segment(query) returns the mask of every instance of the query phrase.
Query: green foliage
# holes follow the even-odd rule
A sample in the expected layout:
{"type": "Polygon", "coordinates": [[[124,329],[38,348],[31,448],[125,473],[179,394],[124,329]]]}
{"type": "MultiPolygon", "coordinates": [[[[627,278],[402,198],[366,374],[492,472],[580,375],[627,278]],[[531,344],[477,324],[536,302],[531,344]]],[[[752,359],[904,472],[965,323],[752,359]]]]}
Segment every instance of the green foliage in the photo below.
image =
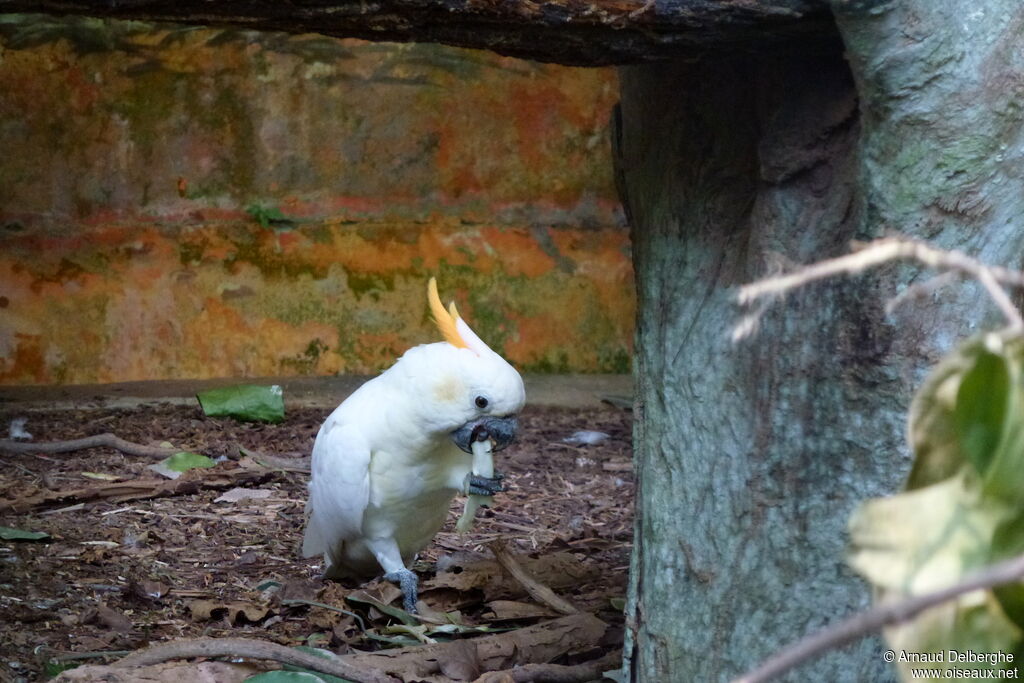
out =
{"type": "Polygon", "coordinates": [[[199,393],[197,397],[206,416],[226,416],[244,421],[281,422],[284,418],[284,408],[283,391],[279,385],[264,386],[258,385],[239,385],[215,389],[199,393]]]}
{"type": "Polygon", "coordinates": [[[326,683],[325,678],[321,675],[305,671],[283,671],[279,670],[266,672],[254,675],[245,679],[246,683],[326,683]]]}
{"type": "MultiPolygon", "coordinates": [[[[316,679],[325,683],[349,683],[349,680],[326,674],[313,672],[309,670],[289,665],[285,665],[285,669],[290,672],[302,673],[308,675],[314,675],[316,679]]],[[[337,655],[330,651],[325,649],[306,646],[295,646],[293,649],[302,651],[312,655],[326,659],[337,659],[337,655]]],[[[290,683],[287,681],[280,681],[277,683],[290,683]]],[[[266,682],[267,683],[274,683],[274,681],[266,682]]]]}
{"type": "MultiPolygon", "coordinates": [[[[969,340],[939,363],[916,397],[910,413],[909,436],[916,460],[903,494],[867,501],[856,510],[849,523],[853,545],[849,563],[875,586],[878,601],[892,601],[946,587],[985,566],[1024,553],[1024,384],[1024,340],[991,334],[969,340]]],[[[921,614],[911,622],[889,629],[885,634],[896,653],[971,651],[978,653],[1014,653],[1014,663],[948,662],[928,663],[928,668],[987,670],[1018,665],[1024,650],[1024,588],[1018,583],[993,590],[976,591],[921,614]]],[[[910,663],[897,661],[903,680],[911,680],[910,663]]]]}
{"type": "Polygon", "coordinates": [[[0,526],[0,539],[5,540],[40,540],[49,538],[49,534],[45,532],[40,532],[26,531],[10,527],[0,526]]]}
{"type": "Polygon", "coordinates": [[[246,207],[246,212],[264,228],[273,227],[284,228],[294,226],[294,221],[283,214],[278,207],[266,207],[256,204],[246,207]]]}
{"type": "Polygon", "coordinates": [[[185,472],[192,469],[199,468],[210,468],[215,466],[216,464],[213,460],[206,456],[199,454],[184,451],[174,454],[161,462],[168,469],[175,472],[185,472]]]}

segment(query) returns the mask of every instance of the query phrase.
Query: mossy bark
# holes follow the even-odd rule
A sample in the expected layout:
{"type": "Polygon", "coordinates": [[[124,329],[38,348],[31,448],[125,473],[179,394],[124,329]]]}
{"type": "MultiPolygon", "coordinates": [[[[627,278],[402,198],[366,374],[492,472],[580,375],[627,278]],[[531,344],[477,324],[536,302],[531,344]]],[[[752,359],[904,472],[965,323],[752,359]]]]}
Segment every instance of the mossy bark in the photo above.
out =
{"type": "MultiPolygon", "coordinates": [[[[791,641],[870,604],[867,588],[845,565],[846,521],[857,502],[898,489],[909,465],[903,427],[911,394],[928,367],[970,330],[999,320],[973,285],[959,286],[886,315],[883,304],[903,287],[929,275],[914,266],[890,266],[877,273],[811,286],[774,305],[753,340],[733,345],[728,333],[740,314],[732,299],[735,288],[792,262],[807,262],[845,253],[851,239],[869,239],[894,230],[1011,266],[1020,265],[1024,234],[1014,223],[1024,208],[1022,150],[1021,7],[1009,1],[983,2],[974,21],[955,14],[952,1],[923,0],[878,4],[837,3],[838,24],[847,44],[831,51],[647,65],[621,68],[622,99],[616,158],[619,184],[631,218],[639,305],[636,349],[638,508],[628,616],[626,664],[632,681],[726,681],[791,641]]],[[[893,677],[876,639],[869,639],[794,672],[790,680],[883,681],[893,677]]]]}

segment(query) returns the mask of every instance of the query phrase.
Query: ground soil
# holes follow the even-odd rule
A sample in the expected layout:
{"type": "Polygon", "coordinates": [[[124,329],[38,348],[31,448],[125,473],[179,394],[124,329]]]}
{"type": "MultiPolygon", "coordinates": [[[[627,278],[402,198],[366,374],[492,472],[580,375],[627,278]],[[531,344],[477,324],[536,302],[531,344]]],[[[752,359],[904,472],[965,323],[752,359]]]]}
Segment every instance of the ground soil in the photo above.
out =
{"type": "MultiPolygon", "coordinates": [[[[389,618],[375,610],[364,611],[344,598],[355,586],[326,585],[319,577],[320,561],[299,557],[307,473],[276,470],[255,488],[267,491],[262,499],[216,503],[223,490],[141,500],[53,504],[26,512],[0,512],[0,526],[49,533],[44,541],[0,541],[0,680],[39,680],[48,662],[104,663],[117,658],[103,653],[131,651],[151,643],[188,636],[242,636],[291,645],[311,644],[341,652],[380,648],[389,618]],[[344,614],[301,604],[301,600],[317,601],[360,614],[363,626],[344,614]],[[300,604],[286,603],[285,594],[300,595],[300,604]]],[[[614,627],[621,638],[621,602],[624,597],[632,533],[633,488],[629,413],[621,410],[526,410],[518,442],[496,455],[496,466],[507,473],[511,490],[496,497],[494,509],[482,511],[474,531],[464,536],[453,531],[464,500],[456,498],[447,524],[414,567],[428,583],[439,558],[469,552],[486,553],[485,543],[503,538],[515,552],[541,557],[561,551],[580,564],[587,578],[557,592],[614,627]],[[601,445],[567,445],[562,439],[580,429],[605,431],[611,437],[601,445]]],[[[309,454],[317,429],[328,411],[308,408],[291,410],[283,424],[248,424],[205,417],[197,406],[154,404],[119,410],[21,411],[14,404],[0,408],[0,425],[24,416],[35,441],[61,440],[108,432],[144,445],[165,442],[213,457],[239,458],[239,446],[300,461],[309,454]]],[[[0,454],[0,499],[19,499],[36,494],[104,484],[104,479],[153,479],[152,460],[97,448],[63,455],[0,454]]],[[[487,594],[457,601],[463,624],[493,624],[487,594]]],[[[433,604],[447,611],[453,604],[433,604]]],[[[614,634],[604,645],[614,648],[614,634]]]]}

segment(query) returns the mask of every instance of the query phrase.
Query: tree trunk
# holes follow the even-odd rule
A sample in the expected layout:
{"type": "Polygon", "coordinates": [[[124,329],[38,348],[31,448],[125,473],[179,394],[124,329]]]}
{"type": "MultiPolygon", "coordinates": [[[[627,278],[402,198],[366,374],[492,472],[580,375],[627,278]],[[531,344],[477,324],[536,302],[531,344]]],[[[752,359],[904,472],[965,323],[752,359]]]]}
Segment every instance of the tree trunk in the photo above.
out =
{"type": "MultiPolygon", "coordinates": [[[[621,68],[622,98],[616,170],[631,220],[639,302],[636,350],[638,506],[627,628],[626,667],[633,681],[719,681],[733,677],[792,640],[869,604],[867,588],[845,567],[846,520],[859,500],[893,491],[901,484],[909,464],[903,433],[908,399],[929,365],[975,327],[999,320],[973,285],[954,286],[926,305],[908,304],[887,318],[882,307],[898,288],[925,274],[910,266],[890,267],[877,274],[812,286],[775,305],[752,340],[733,346],[727,337],[739,314],[730,296],[735,286],[763,276],[789,261],[806,262],[845,253],[850,239],[870,239],[890,230],[970,251],[994,262],[1018,266],[1024,235],[1010,220],[1024,205],[1021,166],[1021,7],[1013,0],[991,0],[970,20],[931,0],[840,4],[839,21],[851,62],[845,62],[839,44],[834,51],[637,66],[621,68]]],[[[877,640],[870,639],[799,670],[791,680],[879,681],[893,678],[877,640]]]]}

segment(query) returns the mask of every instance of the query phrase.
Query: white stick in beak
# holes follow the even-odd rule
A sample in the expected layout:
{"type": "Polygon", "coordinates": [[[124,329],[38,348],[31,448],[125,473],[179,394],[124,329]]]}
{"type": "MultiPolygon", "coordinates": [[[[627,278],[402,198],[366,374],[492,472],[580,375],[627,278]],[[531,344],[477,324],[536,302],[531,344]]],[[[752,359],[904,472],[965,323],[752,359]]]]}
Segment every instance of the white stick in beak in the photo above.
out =
{"type": "MultiPolygon", "coordinates": [[[[493,441],[489,439],[474,440],[471,445],[473,458],[472,467],[472,473],[477,476],[492,478],[494,474],[493,453],[493,441]]],[[[491,507],[493,496],[470,494],[467,498],[463,513],[457,523],[456,528],[459,533],[466,533],[472,528],[477,511],[482,506],[491,507]]]]}

